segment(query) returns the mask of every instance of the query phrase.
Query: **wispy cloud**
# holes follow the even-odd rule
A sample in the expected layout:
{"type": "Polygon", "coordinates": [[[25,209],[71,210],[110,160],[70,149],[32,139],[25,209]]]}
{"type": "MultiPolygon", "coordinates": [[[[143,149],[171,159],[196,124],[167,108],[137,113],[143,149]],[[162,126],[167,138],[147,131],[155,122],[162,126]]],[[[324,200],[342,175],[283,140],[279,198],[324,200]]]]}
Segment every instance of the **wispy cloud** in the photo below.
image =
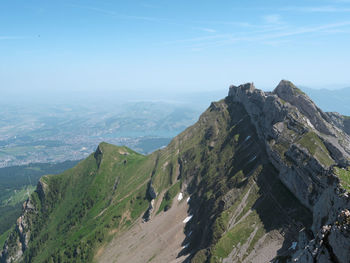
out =
{"type": "Polygon", "coordinates": [[[0,36],[0,40],[14,40],[23,39],[27,39],[30,37],[22,36],[0,36]]]}
{"type": "Polygon", "coordinates": [[[315,13],[339,13],[344,12],[342,13],[350,12],[350,8],[347,8],[335,6],[310,6],[300,7],[291,6],[280,9],[283,11],[294,11],[298,12],[315,13]]]}
{"type": "Polygon", "coordinates": [[[270,24],[280,24],[281,22],[281,16],[278,14],[272,14],[270,15],[266,15],[262,17],[265,23],[270,24]]]}
{"type": "Polygon", "coordinates": [[[78,8],[88,10],[95,12],[113,17],[120,19],[126,19],[137,20],[150,21],[157,22],[161,20],[161,19],[153,17],[142,16],[128,15],[118,13],[110,10],[93,7],[88,6],[76,5],[70,5],[70,7],[78,8]]]}
{"type": "Polygon", "coordinates": [[[274,35],[273,34],[268,37],[277,38],[290,36],[299,35],[310,33],[324,32],[327,30],[341,28],[350,25],[350,21],[344,21],[342,22],[326,24],[318,26],[308,27],[304,27],[296,28],[296,29],[284,32],[281,32],[274,35]]]}
{"type": "Polygon", "coordinates": [[[205,32],[212,33],[216,33],[217,31],[215,29],[209,28],[196,27],[192,28],[195,29],[205,32]]]}
{"type": "MultiPolygon", "coordinates": [[[[204,32],[206,35],[197,37],[165,41],[157,44],[160,45],[183,45],[197,51],[212,47],[217,47],[227,45],[231,45],[242,42],[255,42],[264,43],[270,45],[281,45],[294,40],[290,37],[314,33],[331,34],[339,34],[349,29],[350,21],[346,21],[313,26],[306,26],[302,27],[288,24],[284,22],[281,15],[277,13],[267,14],[261,17],[263,23],[254,23],[242,21],[223,21],[213,20],[189,21],[181,23],[167,18],[130,15],[121,14],[111,10],[98,8],[89,6],[71,5],[71,7],[83,9],[114,17],[118,19],[128,19],[145,21],[175,25],[204,32]],[[227,33],[218,34],[218,28],[224,27],[227,33]],[[239,28],[242,30],[237,30],[239,28]]],[[[331,6],[297,7],[289,6],[277,11],[321,12],[349,12],[350,8],[347,9],[331,6]]]]}
{"type": "Polygon", "coordinates": [[[284,43],[293,41],[290,37],[314,33],[327,34],[334,34],[343,32],[344,28],[347,29],[350,25],[350,21],[344,21],[342,22],[325,24],[316,26],[302,27],[282,27],[284,30],[254,32],[246,32],[242,35],[236,34],[218,34],[209,36],[177,40],[164,43],[162,44],[183,44],[187,45],[189,49],[195,50],[199,50],[216,47],[231,45],[236,44],[242,42],[258,42],[263,44],[274,45],[280,45],[284,43]]]}
{"type": "Polygon", "coordinates": [[[340,3],[350,3],[350,0],[331,0],[331,2],[340,3]]]}
{"type": "Polygon", "coordinates": [[[197,20],[191,22],[194,23],[204,25],[220,25],[237,27],[244,28],[258,28],[267,27],[263,25],[258,25],[243,21],[229,21],[211,20],[197,20]]]}
{"type": "Polygon", "coordinates": [[[210,41],[218,39],[223,39],[227,38],[231,36],[230,34],[218,34],[216,35],[206,36],[202,37],[198,37],[183,39],[174,40],[161,43],[161,44],[165,45],[181,43],[197,43],[210,41]]]}
{"type": "Polygon", "coordinates": [[[286,43],[289,43],[290,41],[291,40],[287,40],[283,39],[285,40],[270,40],[261,42],[263,43],[263,44],[275,47],[278,47],[286,43]]]}
{"type": "Polygon", "coordinates": [[[146,3],[141,3],[140,6],[142,7],[155,9],[153,8],[160,8],[160,6],[152,4],[146,3]]]}

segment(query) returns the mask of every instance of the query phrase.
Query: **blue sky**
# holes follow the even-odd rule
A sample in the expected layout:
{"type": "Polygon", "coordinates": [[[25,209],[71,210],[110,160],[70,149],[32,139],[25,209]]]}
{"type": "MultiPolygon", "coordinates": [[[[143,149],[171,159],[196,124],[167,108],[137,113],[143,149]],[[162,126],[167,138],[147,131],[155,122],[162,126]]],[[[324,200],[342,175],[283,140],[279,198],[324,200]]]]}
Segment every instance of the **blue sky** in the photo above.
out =
{"type": "Polygon", "coordinates": [[[0,90],[19,92],[65,92],[71,90],[79,92],[124,91],[206,91],[226,88],[231,84],[254,82],[258,88],[270,89],[276,86],[280,79],[288,79],[297,84],[312,87],[350,86],[350,0],[298,1],[236,1],[204,0],[198,1],[180,0],[146,1],[62,0],[58,1],[20,0],[1,0],[0,8],[0,90]]]}

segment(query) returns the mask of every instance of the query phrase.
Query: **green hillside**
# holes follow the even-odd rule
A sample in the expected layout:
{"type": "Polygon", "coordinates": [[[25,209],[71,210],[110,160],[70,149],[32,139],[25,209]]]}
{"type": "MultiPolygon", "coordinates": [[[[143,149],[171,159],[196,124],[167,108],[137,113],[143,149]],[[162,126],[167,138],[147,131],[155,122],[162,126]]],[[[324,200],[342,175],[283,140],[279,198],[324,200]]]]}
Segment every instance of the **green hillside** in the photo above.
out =
{"type": "Polygon", "coordinates": [[[35,189],[36,185],[40,178],[42,176],[46,174],[54,174],[61,173],[65,170],[70,168],[77,164],[77,161],[66,161],[66,162],[54,164],[44,163],[30,164],[28,165],[0,168],[0,241],[0,247],[2,247],[11,227],[15,224],[22,211],[22,207],[23,203],[35,189]]]}

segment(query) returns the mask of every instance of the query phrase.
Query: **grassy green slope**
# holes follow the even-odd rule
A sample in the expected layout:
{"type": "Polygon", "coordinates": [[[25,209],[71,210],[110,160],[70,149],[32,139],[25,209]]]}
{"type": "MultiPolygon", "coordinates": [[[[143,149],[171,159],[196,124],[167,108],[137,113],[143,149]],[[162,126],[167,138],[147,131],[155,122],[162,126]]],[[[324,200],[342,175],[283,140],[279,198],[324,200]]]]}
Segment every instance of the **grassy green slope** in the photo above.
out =
{"type": "Polygon", "coordinates": [[[38,211],[34,216],[33,220],[30,246],[25,255],[25,261],[38,262],[73,262],[86,262],[92,260],[94,249],[115,232],[128,227],[132,221],[141,216],[148,206],[148,202],[146,198],[147,180],[153,168],[153,162],[152,157],[146,157],[130,150],[125,147],[118,147],[104,143],[98,146],[102,153],[92,155],[73,168],[59,175],[46,176],[41,179],[41,185],[43,185],[44,194],[37,190],[31,197],[38,211]]]}
{"type": "Polygon", "coordinates": [[[40,177],[46,174],[52,174],[61,173],[65,170],[72,167],[77,164],[77,161],[66,161],[66,162],[55,164],[42,163],[8,167],[4,168],[0,168],[0,245],[0,252],[3,246],[5,238],[9,235],[9,230],[16,222],[21,213],[23,203],[34,190],[37,183],[40,177]]]}

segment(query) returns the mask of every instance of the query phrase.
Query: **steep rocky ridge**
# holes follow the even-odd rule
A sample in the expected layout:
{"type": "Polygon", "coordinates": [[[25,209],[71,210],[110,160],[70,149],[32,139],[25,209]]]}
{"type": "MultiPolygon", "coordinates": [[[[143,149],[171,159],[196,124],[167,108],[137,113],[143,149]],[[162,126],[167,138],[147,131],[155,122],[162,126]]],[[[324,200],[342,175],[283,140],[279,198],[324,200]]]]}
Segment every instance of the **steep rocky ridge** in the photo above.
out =
{"type": "MultiPolygon", "coordinates": [[[[145,156],[136,153],[125,147],[118,147],[103,143],[98,146],[96,152],[70,170],[60,175],[43,177],[34,193],[26,203],[23,214],[5,245],[0,262],[81,262],[102,261],[104,253],[118,262],[119,247],[114,250],[112,244],[120,244],[123,236],[130,236],[141,223],[143,231],[155,221],[168,218],[164,213],[174,213],[179,192],[184,195],[184,203],[189,196],[188,216],[192,216],[184,230],[185,238],[173,247],[184,247],[177,255],[168,255],[167,260],[174,262],[183,257],[192,262],[284,262],[288,261],[311,262],[347,262],[350,257],[349,226],[350,220],[347,181],[350,177],[349,166],[350,140],[346,130],[343,117],[323,112],[304,94],[289,81],[282,81],[273,92],[264,92],[255,88],[253,83],[230,87],[229,96],[223,100],[212,103],[195,124],[173,139],[166,148],[145,156]]],[[[151,246],[160,242],[151,242],[141,248],[152,257],[144,258],[145,262],[162,262],[161,246],[151,246]]],[[[152,240],[155,236],[142,236],[146,240],[152,240]]]]}
{"type": "Polygon", "coordinates": [[[344,116],[336,112],[328,112],[326,113],[331,120],[333,124],[345,132],[349,135],[350,135],[350,117],[348,116],[344,116]]]}
{"type": "MultiPolygon", "coordinates": [[[[350,205],[348,196],[341,187],[339,180],[334,171],[333,166],[347,167],[349,163],[349,136],[341,125],[334,126],[330,114],[323,113],[307,96],[288,81],[282,81],[272,93],[265,93],[254,88],[253,84],[248,84],[239,87],[231,86],[229,95],[233,100],[241,102],[251,117],[260,137],[264,142],[270,160],[279,171],[279,176],[284,185],[313,213],[313,223],[312,228],[313,236],[327,236],[323,233],[326,228],[330,236],[337,235],[343,244],[348,244],[342,253],[337,254],[335,248],[339,247],[335,240],[326,242],[322,238],[317,245],[313,244],[299,247],[299,251],[294,255],[295,259],[300,259],[302,263],[317,260],[326,261],[332,258],[337,262],[347,262],[350,258],[350,244],[348,238],[349,231],[340,231],[336,225],[337,219],[350,205]]],[[[301,239],[307,239],[307,235],[301,234],[301,239]]],[[[300,244],[308,242],[300,239],[300,244]]]]}

